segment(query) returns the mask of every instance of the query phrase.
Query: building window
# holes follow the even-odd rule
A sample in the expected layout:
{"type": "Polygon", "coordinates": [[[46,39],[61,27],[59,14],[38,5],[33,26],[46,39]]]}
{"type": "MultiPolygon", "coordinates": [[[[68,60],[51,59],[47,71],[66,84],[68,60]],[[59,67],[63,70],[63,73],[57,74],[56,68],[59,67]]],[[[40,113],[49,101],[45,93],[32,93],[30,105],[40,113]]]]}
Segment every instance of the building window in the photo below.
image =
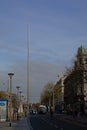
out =
{"type": "Polygon", "coordinates": [[[79,63],[81,66],[82,62],[82,59],[80,57],[79,59],[79,63]]]}

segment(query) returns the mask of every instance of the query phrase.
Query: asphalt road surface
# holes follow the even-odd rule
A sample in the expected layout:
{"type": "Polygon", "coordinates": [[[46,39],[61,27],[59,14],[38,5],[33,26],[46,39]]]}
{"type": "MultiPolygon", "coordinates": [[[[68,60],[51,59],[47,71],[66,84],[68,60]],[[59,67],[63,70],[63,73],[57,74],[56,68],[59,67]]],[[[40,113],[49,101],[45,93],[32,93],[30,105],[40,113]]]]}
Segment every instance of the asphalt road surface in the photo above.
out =
{"type": "Polygon", "coordinates": [[[33,130],[87,130],[87,125],[86,125],[79,123],[78,123],[75,121],[71,122],[73,121],[67,121],[63,119],[59,119],[58,117],[50,117],[50,115],[30,115],[29,120],[28,118],[28,123],[30,120],[31,127],[32,125],[33,130]]]}

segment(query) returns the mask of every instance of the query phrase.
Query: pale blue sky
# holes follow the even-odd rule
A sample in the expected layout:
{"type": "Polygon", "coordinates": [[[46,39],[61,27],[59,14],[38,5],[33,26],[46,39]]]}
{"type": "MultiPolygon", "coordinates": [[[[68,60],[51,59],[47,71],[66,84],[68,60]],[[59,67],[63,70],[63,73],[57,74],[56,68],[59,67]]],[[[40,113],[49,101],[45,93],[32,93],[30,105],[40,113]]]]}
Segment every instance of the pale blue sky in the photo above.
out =
{"type": "Polygon", "coordinates": [[[27,89],[26,85],[27,77],[26,79],[27,73],[26,75],[27,57],[27,24],[30,24],[30,65],[31,63],[30,72],[30,82],[31,87],[30,92],[31,93],[30,100],[33,101],[38,101],[43,88],[46,83],[51,81],[56,82],[57,80],[57,75],[63,73],[64,73],[65,69],[66,66],[70,66],[72,64],[72,60],[74,59],[77,50],[80,45],[85,45],[83,46],[87,47],[87,0],[0,0],[0,62],[0,82],[1,90],[5,89],[6,90],[7,88],[8,72],[14,72],[13,85],[13,91],[16,91],[16,86],[21,86],[21,88],[25,97],[26,97],[26,93],[27,89]],[[3,83],[5,83],[4,85],[3,87],[3,83]]]}

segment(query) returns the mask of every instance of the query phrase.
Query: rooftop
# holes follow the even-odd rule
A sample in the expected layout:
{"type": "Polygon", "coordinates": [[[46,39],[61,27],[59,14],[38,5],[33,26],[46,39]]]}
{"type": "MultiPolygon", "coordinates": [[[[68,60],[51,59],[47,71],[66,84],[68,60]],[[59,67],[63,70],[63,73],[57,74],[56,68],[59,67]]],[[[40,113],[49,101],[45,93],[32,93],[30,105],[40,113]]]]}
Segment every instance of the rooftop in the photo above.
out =
{"type": "Polygon", "coordinates": [[[85,48],[81,45],[78,49],[77,54],[80,55],[87,55],[87,49],[85,48]]]}

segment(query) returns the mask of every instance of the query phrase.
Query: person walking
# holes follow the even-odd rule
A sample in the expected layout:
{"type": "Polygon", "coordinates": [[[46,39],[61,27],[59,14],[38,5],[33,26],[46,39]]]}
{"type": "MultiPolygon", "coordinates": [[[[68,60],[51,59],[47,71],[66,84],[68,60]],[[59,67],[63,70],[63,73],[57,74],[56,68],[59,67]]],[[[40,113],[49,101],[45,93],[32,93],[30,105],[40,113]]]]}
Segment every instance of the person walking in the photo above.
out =
{"type": "Polygon", "coordinates": [[[51,107],[50,112],[51,117],[53,117],[53,112],[54,114],[53,107],[51,107]]]}

